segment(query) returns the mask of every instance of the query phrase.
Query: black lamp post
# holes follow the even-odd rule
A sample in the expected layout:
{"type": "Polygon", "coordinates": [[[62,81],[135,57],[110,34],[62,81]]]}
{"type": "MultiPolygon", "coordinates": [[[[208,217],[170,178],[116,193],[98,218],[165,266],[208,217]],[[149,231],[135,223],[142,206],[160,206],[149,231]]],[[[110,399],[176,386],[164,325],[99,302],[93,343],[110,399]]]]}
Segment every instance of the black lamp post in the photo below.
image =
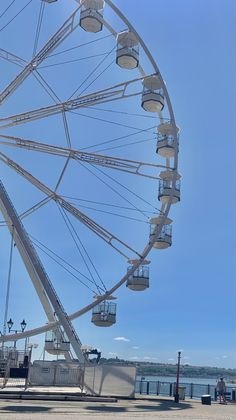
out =
{"type": "Polygon", "coordinates": [[[21,330],[23,333],[25,329],[27,325],[27,324],[24,319],[23,319],[20,325],[21,325],[21,330]]]}
{"type": "Polygon", "coordinates": [[[8,322],[7,323],[8,328],[9,332],[9,334],[12,328],[14,323],[11,318],[10,318],[8,322]]]}
{"type": "Polygon", "coordinates": [[[180,363],[181,353],[179,350],[178,355],[178,359],[177,370],[176,387],[174,398],[176,398],[173,400],[177,403],[179,403],[179,381],[180,367],[180,363]]]}
{"type": "MultiPolygon", "coordinates": [[[[17,334],[19,332],[24,332],[25,328],[26,328],[27,324],[25,320],[24,318],[20,324],[21,328],[21,330],[14,330],[15,334],[17,334]]],[[[11,318],[7,321],[8,331],[10,333],[14,324],[14,323],[11,318]]],[[[16,348],[16,341],[14,341],[14,348],[16,348]]]]}

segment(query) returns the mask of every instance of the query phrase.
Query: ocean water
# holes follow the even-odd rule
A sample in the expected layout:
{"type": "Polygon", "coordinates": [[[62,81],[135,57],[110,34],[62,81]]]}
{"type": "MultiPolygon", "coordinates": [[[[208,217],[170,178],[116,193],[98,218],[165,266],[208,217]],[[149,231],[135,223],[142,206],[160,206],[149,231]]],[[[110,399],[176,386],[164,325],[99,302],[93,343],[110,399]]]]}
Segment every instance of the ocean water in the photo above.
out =
{"type": "MultiPolygon", "coordinates": [[[[180,377],[180,384],[183,383],[183,384],[194,383],[192,384],[216,385],[218,381],[219,377],[213,378],[204,378],[184,377],[180,377]]],[[[176,377],[170,376],[165,376],[167,377],[161,376],[148,376],[150,375],[144,376],[138,375],[136,378],[137,381],[140,381],[142,377],[144,381],[152,381],[169,382],[173,383],[176,382],[176,377]]],[[[236,384],[229,383],[225,377],[225,381],[227,386],[231,386],[236,388],[236,384]]]]}
{"type": "MultiPolygon", "coordinates": [[[[136,379],[135,392],[139,394],[160,395],[171,396],[173,397],[175,392],[174,383],[176,383],[176,376],[151,376],[147,375],[142,377],[138,375],[136,379]]],[[[206,394],[210,394],[213,400],[216,397],[215,392],[218,378],[210,378],[180,377],[180,387],[182,384],[182,391],[186,397],[200,399],[202,395],[206,394]]],[[[227,386],[228,397],[231,398],[232,394],[232,389],[236,388],[235,384],[228,383],[225,377],[226,386],[227,386]]]]}

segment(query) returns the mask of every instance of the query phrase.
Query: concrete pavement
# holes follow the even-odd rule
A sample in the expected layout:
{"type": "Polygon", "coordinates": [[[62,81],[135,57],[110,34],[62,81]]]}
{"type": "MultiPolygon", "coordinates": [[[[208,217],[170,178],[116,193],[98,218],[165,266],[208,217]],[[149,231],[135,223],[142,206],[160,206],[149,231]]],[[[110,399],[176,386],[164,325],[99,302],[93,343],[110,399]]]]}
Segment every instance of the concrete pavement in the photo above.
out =
{"type": "Polygon", "coordinates": [[[162,419],[169,420],[175,419],[190,420],[236,420],[236,404],[221,405],[213,402],[211,406],[202,405],[201,402],[189,400],[183,401],[177,404],[171,400],[165,399],[154,398],[150,399],[126,400],[119,400],[115,403],[107,402],[89,402],[85,401],[81,402],[51,401],[39,401],[0,400],[0,420],[76,420],[80,419],[91,420],[104,420],[113,419],[129,420],[133,419],[148,420],[162,419]]]}

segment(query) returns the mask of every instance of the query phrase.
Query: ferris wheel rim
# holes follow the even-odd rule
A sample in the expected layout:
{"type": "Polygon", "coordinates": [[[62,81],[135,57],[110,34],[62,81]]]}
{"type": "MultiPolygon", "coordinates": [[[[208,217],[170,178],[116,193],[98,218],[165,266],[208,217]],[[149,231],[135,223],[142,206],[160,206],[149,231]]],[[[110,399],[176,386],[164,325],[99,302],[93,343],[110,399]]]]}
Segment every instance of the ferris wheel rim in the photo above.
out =
{"type": "MultiPolygon", "coordinates": [[[[135,264],[128,270],[124,276],[103,295],[99,296],[96,300],[69,315],[68,316],[71,321],[83,315],[91,310],[99,303],[107,299],[127,281],[128,277],[132,275],[147,257],[153,247],[153,244],[160,233],[163,226],[168,216],[171,207],[174,190],[172,189],[162,215],[163,216],[161,221],[156,228],[155,235],[144,248],[143,252],[140,252],[141,257],[137,259],[135,264]]],[[[111,0],[105,0],[105,3],[109,5],[116,15],[117,14],[130,30],[134,33],[137,38],[154,70],[154,74],[157,74],[160,79],[168,108],[171,123],[174,129],[174,138],[177,140],[178,133],[171,101],[168,93],[167,88],[157,64],[145,43],[133,26],[125,16],[114,4],[111,0]]],[[[60,321],[57,321],[52,323],[35,328],[31,330],[25,331],[22,333],[18,333],[16,338],[13,334],[9,335],[0,336],[0,342],[12,341],[14,336],[14,342],[23,338],[40,334],[47,331],[51,330],[60,325],[60,321]]],[[[172,180],[174,186],[178,176],[177,170],[178,164],[178,146],[175,140],[174,153],[174,168],[172,180]]],[[[116,32],[112,31],[113,36],[116,36],[116,32]]],[[[81,1],[76,0],[77,4],[81,1]]],[[[142,73],[142,68],[140,72],[142,73]]]]}

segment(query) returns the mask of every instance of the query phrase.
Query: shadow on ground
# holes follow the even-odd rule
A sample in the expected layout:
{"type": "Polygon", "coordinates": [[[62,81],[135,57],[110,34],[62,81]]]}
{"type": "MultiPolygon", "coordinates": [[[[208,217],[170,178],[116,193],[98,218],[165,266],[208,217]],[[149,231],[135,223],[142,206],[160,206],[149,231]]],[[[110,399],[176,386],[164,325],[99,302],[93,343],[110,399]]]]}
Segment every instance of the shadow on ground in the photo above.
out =
{"type": "Polygon", "coordinates": [[[116,413],[120,412],[133,411],[137,412],[154,411],[176,411],[188,409],[193,408],[192,404],[188,403],[178,403],[178,404],[171,401],[157,401],[156,403],[148,404],[134,404],[126,407],[122,407],[111,405],[112,406],[106,405],[100,405],[86,406],[85,409],[91,411],[116,413]]]}
{"type": "Polygon", "coordinates": [[[115,412],[113,413],[123,412],[127,411],[127,408],[125,407],[111,406],[107,406],[108,405],[104,406],[88,406],[84,408],[87,410],[102,412],[115,412]]]}
{"type": "Polygon", "coordinates": [[[135,405],[136,411],[149,411],[147,410],[154,411],[178,411],[193,408],[192,404],[188,403],[177,403],[170,401],[158,401],[156,402],[158,403],[149,405],[147,404],[139,404],[135,405]]]}
{"type": "Polygon", "coordinates": [[[30,406],[18,405],[16,406],[5,406],[0,408],[1,411],[16,412],[25,412],[31,413],[47,412],[51,410],[51,408],[50,407],[38,406],[30,406]]]}

